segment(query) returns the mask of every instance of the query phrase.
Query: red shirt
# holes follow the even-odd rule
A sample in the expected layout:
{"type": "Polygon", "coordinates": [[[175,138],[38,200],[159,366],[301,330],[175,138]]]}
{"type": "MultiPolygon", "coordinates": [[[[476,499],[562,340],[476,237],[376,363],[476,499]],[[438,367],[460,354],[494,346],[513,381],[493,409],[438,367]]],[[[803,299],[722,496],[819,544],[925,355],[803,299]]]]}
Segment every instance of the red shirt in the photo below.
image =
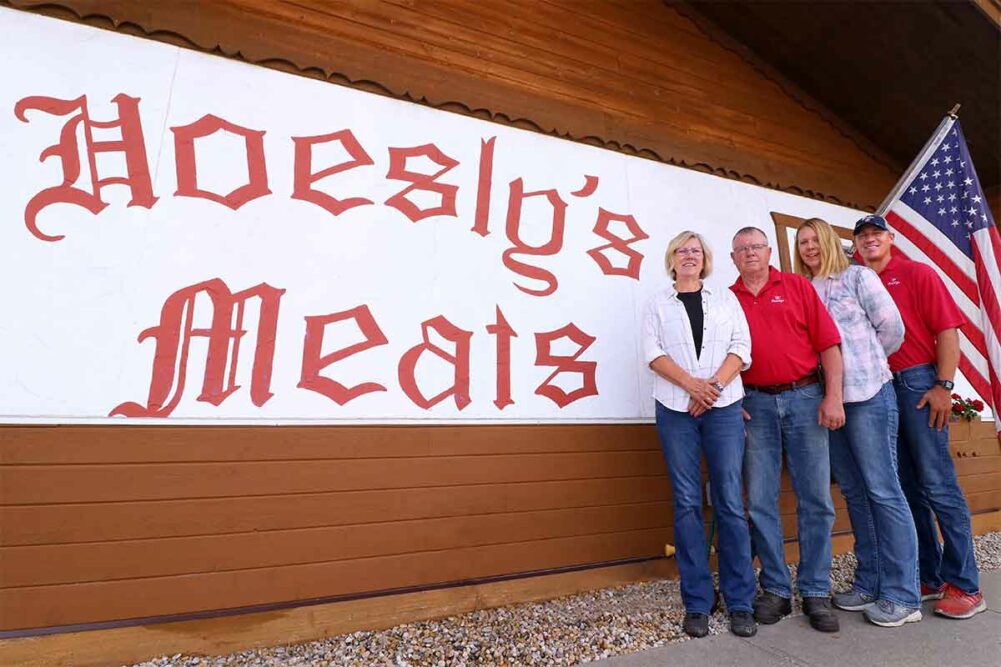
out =
{"type": "Polygon", "coordinates": [[[937,362],[936,335],[944,330],[961,326],[967,321],[933,267],[892,254],[889,262],[878,275],[898,307],[905,326],[905,339],[899,350],[888,357],[890,370],[897,371],[923,364],[937,362]]]}
{"type": "Polygon", "coordinates": [[[755,385],[785,384],[802,378],[817,370],[819,352],[840,343],[840,335],[834,322],[817,295],[816,291],[807,279],[796,274],[783,273],[770,266],[768,280],[758,295],[751,294],[740,277],[730,288],[735,293],[745,313],[750,330],[752,344],[750,369],[742,373],[744,383],[755,385]]]}

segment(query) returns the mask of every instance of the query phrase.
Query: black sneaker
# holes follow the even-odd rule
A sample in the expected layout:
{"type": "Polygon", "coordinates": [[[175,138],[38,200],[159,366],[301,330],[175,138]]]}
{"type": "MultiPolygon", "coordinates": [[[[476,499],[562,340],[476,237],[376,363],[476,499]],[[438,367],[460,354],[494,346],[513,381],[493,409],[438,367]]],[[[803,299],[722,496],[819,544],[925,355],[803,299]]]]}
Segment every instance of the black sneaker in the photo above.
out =
{"type": "Polygon", "coordinates": [[[709,622],[708,615],[700,613],[686,613],[683,623],[683,630],[689,636],[697,638],[704,637],[708,634],[709,628],[709,622]]]}
{"type": "Polygon", "coordinates": [[[770,592],[764,591],[754,601],[754,619],[759,623],[767,625],[776,623],[783,617],[790,614],[792,610],[791,599],[780,596],[770,592]]]}
{"type": "Polygon", "coordinates": [[[735,635],[742,637],[751,637],[757,634],[757,625],[751,612],[745,611],[733,611],[730,616],[730,631],[735,635]]]}
{"type": "Polygon", "coordinates": [[[833,610],[830,597],[825,596],[823,597],[803,597],[802,602],[803,612],[808,616],[810,625],[816,630],[828,633],[839,632],[839,624],[838,619],[833,610]]]}

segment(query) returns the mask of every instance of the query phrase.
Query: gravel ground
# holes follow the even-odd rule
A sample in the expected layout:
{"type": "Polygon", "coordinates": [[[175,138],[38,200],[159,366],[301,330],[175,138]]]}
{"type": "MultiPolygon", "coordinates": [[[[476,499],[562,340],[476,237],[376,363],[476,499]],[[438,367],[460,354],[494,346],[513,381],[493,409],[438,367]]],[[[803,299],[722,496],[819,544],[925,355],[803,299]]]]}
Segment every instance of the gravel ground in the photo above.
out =
{"type": "MultiPolygon", "coordinates": [[[[572,665],[688,639],[681,631],[682,611],[678,581],[653,581],[569,596],[545,602],[522,604],[400,626],[377,632],[358,632],[307,643],[241,652],[219,657],[163,656],[134,667],[231,667],[361,665],[405,667],[427,667],[469,665],[572,665]]],[[[976,555],[981,570],[1001,569],[1001,531],[975,538],[976,555]]],[[[849,554],[834,559],[832,574],[835,590],[843,590],[850,584],[856,563],[853,556],[849,554]]],[[[711,635],[727,631],[726,618],[718,612],[709,624],[711,635]]]]}

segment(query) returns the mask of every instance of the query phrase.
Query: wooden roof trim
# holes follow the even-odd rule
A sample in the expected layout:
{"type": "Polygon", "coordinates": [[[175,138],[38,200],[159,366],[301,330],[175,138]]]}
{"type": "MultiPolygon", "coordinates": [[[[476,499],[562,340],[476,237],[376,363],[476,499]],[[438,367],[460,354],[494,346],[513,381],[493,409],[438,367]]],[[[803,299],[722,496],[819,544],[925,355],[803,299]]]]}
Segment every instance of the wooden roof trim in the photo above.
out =
{"type": "MultiPolygon", "coordinates": [[[[870,158],[895,172],[902,173],[906,167],[862,134],[856,130],[774,67],[759,57],[749,48],[732,37],[695,7],[685,0],[676,1],[664,0],[669,5],[696,25],[706,37],[739,57],[765,78],[774,83],[784,92],[806,110],[819,116],[840,134],[853,143],[870,158]]],[[[996,0],[978,0],[984,2],[993,2],[996,0]]]]}
{"type": "Polygon", "coordinates": [[[994,23],[997,28],[1001,30],[1001,0],[972,0],[985,16],[994,23]]]}
{"type": "MultiPolygon", "coordinates": [[[[321,80],[442,110],[532,131],[704,173],[861,210],[875,211],[875,203],[849,201],[832,194],[793,184],[761,179],[752,174],[684,157],[662,155],[654,149],[595,135],[577,136],[554,127],[545,127],[527,117],[513,117],[503,112],[484,108],[473,108],[458,100],[436,100],[404,90],[395,90],[377,81],[366,79],[353,79],[343,73],[330,70],[318,65],[301,64],[280,56],[248,57],[239,50],[227,50],[219,43],[200,43],[196,38],[170,30],[145,25],[135,20],[117,18],[107,13],[82,11],[70,0],[55,2],[44,0],[0,0],[0,5],[170,44],[293,74],[321,80]]],[[[776,83],[809,111],[820,114],[831,123],[829,115],[818,102],[811,107],[803,103],[804,92],[801,98],[789,92],[794,86],[790,83],[780,84],[774,75],[764,75],[776,83]]],[[[863,148],[864,152],[878,162],[897,168],[888,158],[882,159],[863,148]]],[[[858,135],[845,134],[853,141],[858,142],[858,135]]],[[[704,32],[705,28],[693,19],[695,26],[704,32]]],[[[707,37],[721,44],[713,35],[706,33],[707,37]]],[[[844,135],[842,126],[832,123],[844,135]]],[[[681,5],[670,5],[680,11],[681,5]]],[[[737,51],[742,58],[750,57],[737,51]]]]}

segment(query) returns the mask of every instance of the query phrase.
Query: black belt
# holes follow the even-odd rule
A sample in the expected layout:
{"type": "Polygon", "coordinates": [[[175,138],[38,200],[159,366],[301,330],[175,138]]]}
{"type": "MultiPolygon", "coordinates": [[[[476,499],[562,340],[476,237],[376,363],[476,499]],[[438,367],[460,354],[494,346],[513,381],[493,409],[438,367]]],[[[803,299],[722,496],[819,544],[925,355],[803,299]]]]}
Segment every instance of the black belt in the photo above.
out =
{"type": "Polygon", "coordinates": [[[768,394],[777,394],[794,389],[817,384],[820,380],[817,373],[814,372],[798,380],[788,383],[768,385],[758,385],[744,384],[745,388],[749,390],[756,391],[768,394]]]}
{"type": "Polygon", "coordinates": [[[892,377],[894,381],[898,381],[901,379],[902,375],[916,369],[919,369],[928,367],[935,368],[935,364],[929,363],[923,363],[893,372],[892,373],[892,377]]]}

